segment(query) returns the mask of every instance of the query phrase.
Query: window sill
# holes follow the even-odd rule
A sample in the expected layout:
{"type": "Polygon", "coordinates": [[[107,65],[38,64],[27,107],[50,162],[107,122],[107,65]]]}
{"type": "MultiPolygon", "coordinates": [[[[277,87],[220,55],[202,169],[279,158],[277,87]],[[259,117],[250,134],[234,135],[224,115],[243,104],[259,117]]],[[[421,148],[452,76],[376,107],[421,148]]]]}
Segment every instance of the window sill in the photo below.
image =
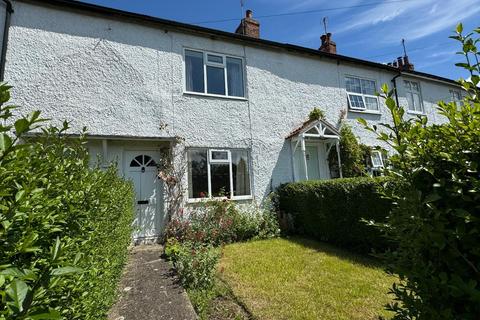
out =
{"type": "Polygon", "coordinates": [[[417,111],[407,110],[407,114],[415,115],[426,116],[426,113],[425,112],[421,112],[417,111]]]}
{"type": "Polygon", "coordinates": [[[248,99],[244,97],[227,96],[221,95],[212,94],[195,92],[184,91],[183,93],[184,95],[193,96],[199,96],[208,97],[225,99],[230,100],[247,101],[248,99]]]}
{"type": "Polygon", "coordinates": [[[204,198],[189,198],[187,201],[188,204],[203,203],[214,200],[229,200],[238,201],[249,200],[253,200],[253,196],[236,196],[238,197],[228,198],[224,197],[204,198]]]}
{"type": "Polygon", "coordinates": [[[381,112],[379,111],[368,110],[356,109],[349,108],[348,110],[349,112],[360,113],[366,114],[381,115],[381,112]]]}

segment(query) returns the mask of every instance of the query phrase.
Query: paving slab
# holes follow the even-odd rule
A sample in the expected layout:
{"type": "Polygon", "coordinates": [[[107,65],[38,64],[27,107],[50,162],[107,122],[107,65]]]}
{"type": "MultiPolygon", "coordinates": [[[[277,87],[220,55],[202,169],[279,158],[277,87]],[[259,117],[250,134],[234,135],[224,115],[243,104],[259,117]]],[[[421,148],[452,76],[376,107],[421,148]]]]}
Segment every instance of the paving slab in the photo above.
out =
{"type": "Polygon", "coordinates": [[[189,320],[198,319],[185,291],[179,283],[174,271],[168,262],[160,257],[162,252],[162,247],[158,245],[143,245],[132,248],[127,266],[122,277],[119,289],[121,291],[119,299],[109,312],[108,320],[189,320]]]}

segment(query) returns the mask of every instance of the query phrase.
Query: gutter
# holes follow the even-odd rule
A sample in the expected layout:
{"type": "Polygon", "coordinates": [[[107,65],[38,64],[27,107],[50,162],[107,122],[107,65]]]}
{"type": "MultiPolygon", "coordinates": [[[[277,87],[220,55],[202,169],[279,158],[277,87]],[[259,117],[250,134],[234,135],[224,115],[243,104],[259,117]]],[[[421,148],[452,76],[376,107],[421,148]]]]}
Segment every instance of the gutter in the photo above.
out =
{"type": "Polygon", "coordinates": [[[393,77],[391,81],[393,84],[395,95],[395,96],[397,107],[399,106],[399,100],[397,86],[396,79],[401,76],[402,76],[402,72],[399,72],[398,74],[393,77]]]}
{"type": "Polygon", "coordinates": [[[3,1],[6,5],[5,21],[4,28],[1,53],[0,60],[0,82],[4,81],[5,70],[6,58],[6,53],[8,42],[9,35],[9,31],[11,20],[11,14],[14,12],[12,4],[9,0],[3,0],[3,1]]]}

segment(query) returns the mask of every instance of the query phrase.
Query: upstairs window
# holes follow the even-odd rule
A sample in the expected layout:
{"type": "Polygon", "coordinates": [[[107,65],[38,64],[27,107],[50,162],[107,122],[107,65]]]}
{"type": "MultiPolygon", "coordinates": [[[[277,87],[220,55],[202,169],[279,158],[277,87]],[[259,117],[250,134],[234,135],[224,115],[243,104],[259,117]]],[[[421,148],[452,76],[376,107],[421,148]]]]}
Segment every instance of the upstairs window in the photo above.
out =
{"type": "Polygon", "coordinates": [[[247,150],[231,150],[209,149],[201,148],[203,149],[190,149],[187,151],[188,155],[188,190],[190,199],[225,197],[236,199],[251,198],[249,163],[249,154],[247,150]]]}
{"type": "Polygon", "coordinates": [[[379,111],[378,97],[376,95],[376,85],[375,81],[371,80],[365,79],[349,76],[345,78],[348,101],[350,108],[356,110],[362,110],[379,111]]]}
{"type": "Polygon", "coordinates": [[[404,80],[404,85],[408,106],[408,110],[412,112],[424,114],[423,101],[421,94],[419,82],[404,80]]]}
{"type": "Polygon", "coordinates": [[[245,97],[243,59],[214,53],[212,53],[190,50],[185,50],[185,60],[186,84],[185,88],[187,92],[207,94],[234,97],[245,97]]]}
{"type": "Polygon", "coordinates": [[[458,90],[450,90],[450,94],[451,102],[460,103],[462,100],[461,92],[458,90]]]}

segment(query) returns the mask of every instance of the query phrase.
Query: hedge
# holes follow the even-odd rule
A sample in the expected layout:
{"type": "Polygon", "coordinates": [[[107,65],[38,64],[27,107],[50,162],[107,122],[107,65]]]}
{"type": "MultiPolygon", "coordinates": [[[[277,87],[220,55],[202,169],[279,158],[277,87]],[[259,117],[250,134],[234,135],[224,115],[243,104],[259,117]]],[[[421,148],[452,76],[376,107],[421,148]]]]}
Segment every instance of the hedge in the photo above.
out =
{"type": "Polygon", "coordinates": [[[39,112],[13,122],[12,107],[4,106],[9,97],[9,87],[2,84],[0,88],[0,120],[0,124],[0,319],[103,319],[114,300],[118,281],[127,257],[127,252],[131,239],[133,213],[133,187],[118,176],[114,166],[104,170],[90,168],[83,138],[66,138],[64,134],[69,127],[45,129],[41,135],[33,140],[29,140],[27,133],[40,125],[39,112]]]}
{"type": "Polygon", "coordinates": [[[383,197],[380,192],[386,186],[390,188],[397,187],[395,183],[384,178],[357,177],[331,180],[308,181],[281,185],[277,190],[280,212],[288,215],[292,221],[291,232],[308,236],[316,239],[359,251],[368,252],[372,249],[384,249],[389,245],[378,229],[368,224],[364,220],[369,221],[384,222],[386,216],[391,208],[391,202],[383,197]]]}

